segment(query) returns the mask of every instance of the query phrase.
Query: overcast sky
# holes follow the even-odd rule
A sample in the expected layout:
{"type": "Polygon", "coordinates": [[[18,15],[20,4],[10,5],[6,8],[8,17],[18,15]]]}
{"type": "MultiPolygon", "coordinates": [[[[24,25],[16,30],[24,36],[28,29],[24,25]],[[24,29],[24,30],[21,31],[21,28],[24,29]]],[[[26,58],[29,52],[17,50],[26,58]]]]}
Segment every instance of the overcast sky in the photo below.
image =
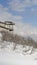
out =
{"type": "Polygon", "coordinates": [[[8,21],[6,20],[10,21],[8,20],[15,22],[16,24],[15,30],[17,31],[18,34],[18,32],[22,35],[32,35],[30,34],[35,35],[37,35],[37,0],[0,0],[0,21],[8,21]]]}

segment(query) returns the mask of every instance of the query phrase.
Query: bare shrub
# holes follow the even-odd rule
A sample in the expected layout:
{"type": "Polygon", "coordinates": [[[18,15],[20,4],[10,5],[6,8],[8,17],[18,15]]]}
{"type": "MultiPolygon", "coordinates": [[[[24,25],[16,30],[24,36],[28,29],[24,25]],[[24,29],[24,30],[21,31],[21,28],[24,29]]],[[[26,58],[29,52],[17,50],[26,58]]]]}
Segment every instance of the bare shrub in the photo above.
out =
{"type": "MultiPolygon", "coordinates": [[[[2,32],[2,40],[5,41],[14,42],[15,44],[14,45],[14,49],[15,49],[17,44],[18,44],[21,45],[19,44],[23,45],[24,48],[27,44],[27,46],[32,46],[32,47],[37,49],[37,42],[36,42],[31,38],[30,37],[26,38],[23,37],[16,34],[12,34],[8,32],[2,32]]],[[[29,49],[25,51],[25,52],[29,51],[29,49]]],[[[33,50],[34,49],[32,49],[31,54],[33,50]]]]}

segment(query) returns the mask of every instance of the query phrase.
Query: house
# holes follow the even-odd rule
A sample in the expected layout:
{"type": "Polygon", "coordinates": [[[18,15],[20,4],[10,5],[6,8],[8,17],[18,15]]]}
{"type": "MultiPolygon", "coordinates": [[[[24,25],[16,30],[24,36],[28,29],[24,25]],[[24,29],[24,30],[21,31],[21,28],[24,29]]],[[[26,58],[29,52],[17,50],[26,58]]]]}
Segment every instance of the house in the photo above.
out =
{"type": "Polygon", "coordinates": [[[0,22],[0,30],[12,31],[13,31],[13,25],[16,25],[12,22],[10,21],[6,21],[4,22],[0,22]]]}

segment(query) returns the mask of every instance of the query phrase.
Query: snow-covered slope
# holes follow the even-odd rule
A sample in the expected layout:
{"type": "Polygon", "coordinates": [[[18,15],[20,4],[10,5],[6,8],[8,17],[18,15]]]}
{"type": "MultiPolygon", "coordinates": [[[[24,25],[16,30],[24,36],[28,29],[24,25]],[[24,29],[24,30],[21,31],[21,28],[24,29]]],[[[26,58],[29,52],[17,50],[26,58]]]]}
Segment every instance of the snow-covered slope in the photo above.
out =
{"type": "Polygon", "coordinates": [[[15,49],[15,42],[3,41],[1,39],[2,39],[2,35],[0,33],[0,61],[0,65],[28,65],[32,64],[33,65],[37,65],[37,49],[33,48],[33,46],[28,46],[26,44],[24,48],[22,44],[17,44],[15,49]],[[31,53],[32,49],[33,51],[31,55],[31,53]]]}
{"type": "MultiPolygon", "coordinates": [[[[1,43],[0,48],[0,65],[28,65],[32,64],[33,65],[37,65],[37,60],[34,59],[37,58],[37,52],[36,52],[31,55],[28,54],[31,52],[29,52],[26,54],[24,54],[23,50],[30,48],[26,46],[26,48],[22,48],[22,45],[17,45],[16,49],[14,51],[13,48],[13,43],[14,45],[13,41],[12,43],[4,41],[4,42],[0,42],[1,43]],[[3,45],[1,44],[3,43],[3,45]],[[5,44],[5,45],[4,46],[4,44],[5,44]]],[[[32,48],[31,46],[30,51],[32,48]]]]}

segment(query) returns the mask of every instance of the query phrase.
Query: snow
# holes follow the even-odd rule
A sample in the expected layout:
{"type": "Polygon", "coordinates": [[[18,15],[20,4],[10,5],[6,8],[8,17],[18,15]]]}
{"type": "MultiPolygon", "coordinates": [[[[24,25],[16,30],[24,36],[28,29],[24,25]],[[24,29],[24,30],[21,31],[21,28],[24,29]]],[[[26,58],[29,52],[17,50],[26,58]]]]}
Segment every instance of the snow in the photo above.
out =
{"type": "MultiPolygon", "coordinates": [[[[7,46],[1,49],[0,47],[0,65],[37,65],[37,60],[34,59],[37,58],[37,52],[33,53],[35,54],[29,55],[30,54],[23,55],[22,52],[23,49],[21,44],[20,47],[18,44],[15,51],[13,51],[13,41],[12,43],[8,42],[4,42],[6,41],[2,42],[1,41],[1,45],[2,43],[9,44],[7,46]]],[[[28,50],[28,47],[27,48],[28,50]]],[[[32,48],[32,47],[31,46],[31,48],[32,48]]],[[[29,52],[28,51],[28,53],[29,53],[29,52]]]]}

